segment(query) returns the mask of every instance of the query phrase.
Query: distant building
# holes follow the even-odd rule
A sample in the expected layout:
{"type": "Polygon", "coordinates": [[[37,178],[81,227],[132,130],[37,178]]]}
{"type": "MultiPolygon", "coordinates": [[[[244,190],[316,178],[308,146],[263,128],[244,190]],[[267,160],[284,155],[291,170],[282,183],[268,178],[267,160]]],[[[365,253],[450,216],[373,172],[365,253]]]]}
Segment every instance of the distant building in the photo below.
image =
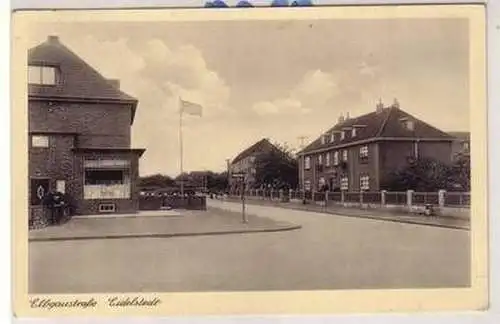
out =
{"type": "Polygon", "coordinates": [[[470,155],[470,132],[449,132],[449,135],[453,137],[454,139],[452,147],[452,155],[454,158],[460,155],[470,155]]]}
{"type": "Polygon", "coordinates": [[[390,107],[384,107],[382,103],[377,104],[376,109],[368,114],[353,118],[341,116],[335,125],[299,152],[299,185],[306,190],[317,191],[322,189],[356,191],[376,191],[380,190],[389,172],[409,164],[419,158],[434,158],[446,163],[451,163],[453,137],[446,133],[420,120],[400,109],[399,104],[396,100],[390,107]]]}
{"type": "Polygon", "coordinates": [[[67,194],[73,202],[76,214],[117,213],[129,213],[138,211],[138,181],[139,159],[145,150],[131,148],[131,127],[133,123],[138,101],[120,90],[119,81],[106,79],[69,49],[55,36],[49,36],[46,41],[29,50],[28,57],[29,160],[29,175],[30,207],[31,215],[40,214],[43,198],[49,192],[57,191],[67,194]]]}
{"type": "Polygon", "coordinates": [[[278,150],[279,149],[267,139],[262,139],[256,143],[241,152],[232,160],[228,166],[229,176],[229,186],[231,191],[235,190],[241,185],[241,181],[233,177],[234,174],[243,174],[245,178],[245,182],[246,188],[252,188],[255,184],[255,178],[257,170],[256,165],[257,158],[261,154],[270,152],[274,150],[278,150]]]}

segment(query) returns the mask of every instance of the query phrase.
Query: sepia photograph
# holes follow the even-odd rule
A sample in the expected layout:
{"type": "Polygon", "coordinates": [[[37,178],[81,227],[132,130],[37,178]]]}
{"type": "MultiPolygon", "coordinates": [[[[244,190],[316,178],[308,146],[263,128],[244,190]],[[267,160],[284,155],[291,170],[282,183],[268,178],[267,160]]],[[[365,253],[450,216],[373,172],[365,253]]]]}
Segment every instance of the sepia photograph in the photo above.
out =
{"type": "MultiPolygon", "coordinates": [[[[256,9],[213,13],[214,20],[197,12],[166,10],[147,20],[141,15],[80,12],[52,13],[34,12],[18,17],[18,47],[20,96],[26,118],[17,138],[24,153],[15,157],[23,190],[15,199],[22,205],[14,217],[21,220],[26,257],[25,275],[27,295],[51,295],[108,294],[107,307],[152,307],[162,303],[159,293],[264,293],[283,292],[472,289],[475,281],[488,279],[475,265],[486,251],[474,252],[474,239],[486,233],[485,185],[480,182],[486,169],[483,131],[485,127],[484,85],[476,80],[485,74],[481,61],[481,36],[471,33],[485,27],[472,21],[468,13],[482,14],[481,6],[455,6],[459,13],[449,15],[402,7],[329,9],[323,18],[310,8],[280,14],[278,9],[258,19],[256,9]]],[[[28,308],[75,307],[48,298],[29,298],[28,308]]],[[[478,301],[487,298],[484,290],[478,301]]]]}

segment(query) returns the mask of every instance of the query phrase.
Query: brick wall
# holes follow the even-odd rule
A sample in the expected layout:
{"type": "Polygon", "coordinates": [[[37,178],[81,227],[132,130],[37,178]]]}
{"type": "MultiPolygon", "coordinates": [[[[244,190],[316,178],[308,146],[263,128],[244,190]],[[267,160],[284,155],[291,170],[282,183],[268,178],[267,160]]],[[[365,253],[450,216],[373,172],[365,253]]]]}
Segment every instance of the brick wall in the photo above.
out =
{"type": "Polygon", "coordinates": [[[131,117],[132,111],[130,106],[122,104],[100,104],[78,103],[61,103],[45,101],[30,101],[29,106],[29,131],[34,132],[68,132],[79,133],[78,142],[78,146],[83,147],[130,147],[131,123],[131,117]]]}

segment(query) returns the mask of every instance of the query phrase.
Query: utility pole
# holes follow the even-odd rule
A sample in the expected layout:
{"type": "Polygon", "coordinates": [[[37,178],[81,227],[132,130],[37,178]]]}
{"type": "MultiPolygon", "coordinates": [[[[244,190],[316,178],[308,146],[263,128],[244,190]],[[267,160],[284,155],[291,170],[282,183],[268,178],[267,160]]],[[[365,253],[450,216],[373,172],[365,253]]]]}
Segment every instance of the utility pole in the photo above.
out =
{"type": "Polygon", "coordinates": [[[230,183],[231,176],[230,171],[230,163],[231,159],[227,158],[226,159],[227,175],[227,186],[226,190],[229,195],[230,183]]]}
{"type": "MultiPolygon", "coordinates": [[[[304,155],[302,155],[297,157],[301,159],[301,163],[299,165],[300,170],[299,171],[299,178],[300,186],[302,191],[305,191],[304,180],[304,167],[305,159],[304,155]]],[[[305,146],[305,140],[309,137],[302,135],[298,137],[299,143],[299,151],[301,151],[305,146]]]]}

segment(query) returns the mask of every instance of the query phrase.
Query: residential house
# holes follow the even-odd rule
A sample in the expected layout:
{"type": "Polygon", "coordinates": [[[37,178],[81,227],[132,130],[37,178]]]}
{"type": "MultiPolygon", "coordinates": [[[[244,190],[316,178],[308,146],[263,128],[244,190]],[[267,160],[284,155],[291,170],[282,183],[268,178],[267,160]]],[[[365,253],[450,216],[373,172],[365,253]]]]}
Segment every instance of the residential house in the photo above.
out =
{"type": "Polygon", "coordinates": [[[279,149],[269,141],[269,139],[264,138],[244,150],[233,159],[228,166],[230,192],[240,188],[243,180],[234,177],[235,174],[243,175],[246,188],[252,188],[255,184],[255,178],[257,170],[256,165],[257,159],[260,154],[264,154],[279,149]]]}
{"type": "Polygon", "coordinates": [[[454,141],[452,147],[452,154],[453,158],[457,158],[456,157],[461,155],[465,155],[469,156],[470,154],[470,132],[449,132],[449,135],[453,137],[454,141]]]}
{"type": "Polygon", "coordinates": [[[66,194],[71,199],[75,214],[119,213],[132,213],[138,211],[138,177],[139,159],[145,150],[131,148],[131,128],[139,101],[120,90],[119,81],[106,79],[98,72],[80,58],[61,42],[57,36],[49,36],[46,41],[29,50],[28,57],[29,165],[30,218],[42,212],[42,200],[48,192],[58,191],[66,194]]]}
{"type": "Polygon", "coordinates": [[[396,100],[392,106],[384,107],[382,103],[378,103],[375,110],[359,117],[351,118],[341,116],[335,125],[299,152],[299,176],[301,188],[310,191],[317,191],[323,189],[334,191],[344,190],[349,191],[377,191],[384,187],[384,182],[390,172],[414,162],[418,158],[434,158],[446,163],[451,163],[453,137],[400,109],[399,104],[396,100]]]}

